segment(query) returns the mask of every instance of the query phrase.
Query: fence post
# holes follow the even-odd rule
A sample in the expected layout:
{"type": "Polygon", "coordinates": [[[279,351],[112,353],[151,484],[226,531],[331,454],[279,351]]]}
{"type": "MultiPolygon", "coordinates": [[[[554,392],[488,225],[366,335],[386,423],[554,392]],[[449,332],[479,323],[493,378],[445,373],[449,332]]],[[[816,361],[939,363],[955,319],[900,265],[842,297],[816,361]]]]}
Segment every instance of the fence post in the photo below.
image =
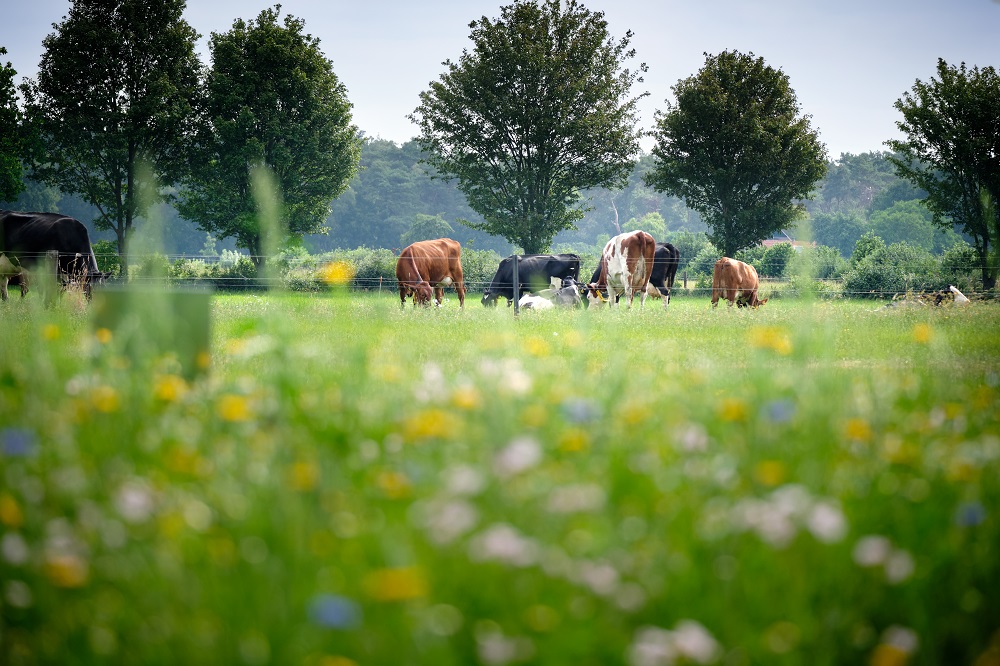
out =
{"type": "Polygon", "coordinates": [[[520,256],[516,254],[513,257],[513,284],[514,306],[514,315],[519,316],[519,264],[520,256]]]}
{"type": "Polygon", "coordinates": [[[685,270],[683,274],[683,287],[686,291],[687,289],[687,271],[685,270]]]}
{"type": "Polygon", "coordinates": [[[382,288],[383,276],[379,276],[379,294],[381,294],[382,290],[382,288]]]}

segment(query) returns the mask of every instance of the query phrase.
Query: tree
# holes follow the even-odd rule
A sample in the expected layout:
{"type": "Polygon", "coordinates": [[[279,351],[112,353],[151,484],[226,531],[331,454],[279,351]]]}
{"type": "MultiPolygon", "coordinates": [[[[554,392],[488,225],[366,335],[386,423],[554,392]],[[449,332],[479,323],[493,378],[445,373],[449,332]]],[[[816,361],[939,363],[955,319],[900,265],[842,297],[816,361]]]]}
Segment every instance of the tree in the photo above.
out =
{"type": "Polygon", "coordinates": [[[868,224],[862,214],[856,210],[828,213],[818,212],[812,216],[812,230],[813,240],[822,245],[834,247],[845,257],[851,256],[856,242],[868,228],[868,224]]]}
{"type": "MultiPolygon", "coordinates": [[[[24,189],[22,161],[25,148],[22,136],[22,114],[17,102],[16,91],[13,81],[16,72],[8,61],[6,65],[0,66],[0,201],[13,201],[24,189]]],[[[8,54],[6,48],[0,46],[0,56],[8,54]]]]}
{"type": "Polygon", "coordinates": [[[556,232],[572,228],[581,217],[579,190],[600,186],[623,187],[639,149],[637,103],[646,93],[630,98],[632,85],[642,81],[643,63],[636,72],[622,66],[635,55],[629,44],[632,33],[617,41],[609,37],[607,23],[602,12],[591,12],[575,0],[520,0],[503,8],[497,21],[484,17],[470,24],[473,51],[464,50],[459,62],[445,61],[446,72],[420,95],[420,104],[410,117],[421,129],[417,140],[440,175],[455,181],[483,222],[472,225],[509,240],[530,254],[547,251],[556,232]]]}
{"type": "Polygon", "coordinates": [[[799,116],[799,106],[786,74],[766,65],[762,59],[728,50],[716,56],[706,54],[706,64],[696,75],[682,80],[672,88],[676,102],[667,101],[667,112],[657,112],[653,154],[658,166],[647,175],[647,182],[657,189],[683,198],[688,206],[698,211],[711,229],[710,240],[729,257],[789,226],[802,212],[802,206],[792,201],[809,197],[815,183],[826,173],[825,148],[811,127],[809,116],[799,116]]]}
{"type": "Polygon", "coordinates": [[[408,231],[403,233],[400,240],[404,245],[408,245],[414,242],[425,240],[432,240],[453,235],[454,231],[450,224],[439,215],[417,214],[408,231]]]}
{"type": "Polygon", "coordinates": [[[1000,114],[1000,78],[993,67],[968,69],[963,61],[958,67],[948,65],[943,59],[938,59],[937,78],[925,83],[919,80],[894,105],[904,116],[896,125],[906,136],[906,140],[890,140],[885,143],[900,154],[890,158],[899,174],[927,192],[924,203],[933,213],[935,223],[948,229],[955,223],[972,239],[982,266],[984,289],[994,288],[997,274],[988,261],[991,246],[1000,242],[991,229],[990,218],[980,194],[985,190],[994,201],[1000,198],[1000,114]]]}
{"type": "Polygon", "coordinates": [[[262,232],[251,184],[253,168],[265,165],[274,175],[282,203],[278,206],[279,226],[293,237],[325,231],[324,222],[329,214],[331,202],[344,191],[357,169],[362,144],[358,131],[351,123],[351,106],[345,89],[320,49],[319,40],[303,32],[305,22],[288,14],[279,25],[280,5],[262,11],[255,21],[236,20],[228,33],[212,33],[209,45],[213,63],[204,84],[197,150],[193,153],[191,170],[183,185],[178,208],[182,215],[198,223],[201,229],[220,239],[234,237],[238,246],[248,250],[258,271],[264,264],[262,232]]]}
{"type": "Polygon", "coordinates": [[[143,215],[149,206],[167,196],[152,181],[168,184],[176,180],[185,163],[184,152],[200,68],[194,45],[199,35],[183,20],[184,0],[121,0],[111,3],[94,0],[76,0],[54,33],[46,36],[37,79],[21,85],[28,122],[34,135],[30,161],[33,177],[66,193],[76,193],[99,211],[96,227],[115,231],[123,266],[127,266],[127,243],[135,218],[143,215]],[[138,176],[145,163],[152,173],[145,181],[138,176]]]}

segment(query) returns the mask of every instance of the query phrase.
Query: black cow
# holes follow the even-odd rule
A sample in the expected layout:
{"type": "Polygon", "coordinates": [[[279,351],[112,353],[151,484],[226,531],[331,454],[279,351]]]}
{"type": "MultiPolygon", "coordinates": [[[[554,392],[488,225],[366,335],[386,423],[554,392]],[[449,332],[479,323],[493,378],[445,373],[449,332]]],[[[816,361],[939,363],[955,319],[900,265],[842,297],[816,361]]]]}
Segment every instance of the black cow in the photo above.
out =
{"type": "MultiPolygon", "coordinates": [[[[579,279],[580,257],[575,254],[538,254],[536,255],[522,255],[518,267],[519,290],[518,297],[522,294],[550,287],[552,277],[561,280],[566,278],[579,279]]],[[[513,267],[514,255],[502,260],[493,278],[482,299],[483,306],[495,306],[499,297],[505,296],[510,306],[515,298],[513,284],[513,267]]]]}
{"type": "Polygon", "coordinates": [[[647,287],[647,295],[654,297],[663,297],[665,307],[669,304],[670,294],[678,268],[680,259],[679,250],[670,243],[656,243],[652,272],[647,287]]]}
{"type": "Polygon", "coordinates": [[[105,275],[99,270],[86,227],[79,220],[57,213],[21,212],[0,209],[0,251],[16,259],[19,264],[29,271],[44,263],[49,256],[55,260],[56,281],[60,283],[80,282],[89,300],[91,294],[91,286],[94,281],[103,281],[105,275]]]}

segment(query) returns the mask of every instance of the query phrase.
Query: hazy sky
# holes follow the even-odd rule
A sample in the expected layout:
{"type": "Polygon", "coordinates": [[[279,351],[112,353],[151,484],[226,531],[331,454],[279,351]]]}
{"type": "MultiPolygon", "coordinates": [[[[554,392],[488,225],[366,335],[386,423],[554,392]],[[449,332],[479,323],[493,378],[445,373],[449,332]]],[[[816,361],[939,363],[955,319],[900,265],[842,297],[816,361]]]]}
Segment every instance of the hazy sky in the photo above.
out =
{"type": "MultiPolygon", "coordinates": [[[[938,57],[954,64],[1000,67],[1000,0],[843,0],[823,3],[798,0],[760,0],[751,3],[732,0],[584,0],[585,7],[605,12],[612,36],[618,39],[631,29],[638,62],[646,62],[650,70],[636,92],[649,91],[640,108],[643,128],[652,129],[655,109],[663,109],[675,82],[696,73],[704,63],[704,52],[715,54],[727,49],[753,53],[788,74],[803,113],[809,114],[832,159],[844,152],[857,153],[885,149],[883,141],[900,136],[895,123],[901,118],[892,104],[917,81],[933,78],[938,57]]],[[[470,47],[468,22],[485,15],[495,19],[510,0],[370,0],[283,0],[282,11],[304,19],[307,31],[320,39],[321,46],[349,93],[356,125],[369,135],[404,143],[415,136],[417,127],[405,117],[419,104],[418,94],[443,73],[442,61],[459,58],[463,49],[470,47]]],[[[18,74],[16,81],[36,73],[44,38],[70,7],[68,0],[26,0],[6,3],[0,41],[18,74]]],[[[207,40],[209,33],[229,30],[235,18],[251,19],[274,3],[255,0],[189,0],[185,17],[202,36],[198,46],[204,62],[208,63],[207,40]]]]}

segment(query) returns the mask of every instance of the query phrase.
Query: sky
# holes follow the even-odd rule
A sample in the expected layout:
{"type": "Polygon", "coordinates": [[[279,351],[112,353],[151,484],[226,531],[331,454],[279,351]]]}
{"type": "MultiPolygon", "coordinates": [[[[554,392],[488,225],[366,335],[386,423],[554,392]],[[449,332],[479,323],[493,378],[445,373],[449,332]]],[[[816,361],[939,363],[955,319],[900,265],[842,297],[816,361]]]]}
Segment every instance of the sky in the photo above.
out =
{"type": "MultiPolygon", "coordinates": [[[[843,154],[885,150],[884,141],[903,137],[895,124],[902,118],[893,104],[918,81],[934,79],[939,57],[954,65],[1000,68],[1000,0],[846,0],[818,2],[807,0],[582,0],[587,9],[604,12],[612,38],[620,39],[631,29],[636,58],[631,67],[643,61],[650,69],[633,93],[649,92],[639,107],[641,127],[651,130],[655,113],[673,99],[671,88],[680,80],[696,74],[709,55],[731,50],[754,54],[787,74],[803,114],[809,115],[832,160],[843,154]]],[[[444,60],[458,61],[464,49],[471,49],[469,22],[483,17],[498,18],[502,7],[514,0],[283,0],[282,12],[302,18],[346,87],[353,107],[353,123],[370,136],[402,143],[417,135],[417,127],[406,117],[419,105],[419,94],[444,72],[444,60]]],[[[9,52],[2,58],[17,70],[16,82],[36,74],[44,39],[70,8],[69,0],[29,0],[5,6],[0,42],[9,52]]],[[[189,0],[184,17],[202,36],[197,45],[203,62],[209,64],[208,35],[230,29],[235,18],[251,19],[276,3],[262,0],[189,0]]],[[[652,139],[646,139],[642,148],[652,149],[652,139]]]]}

